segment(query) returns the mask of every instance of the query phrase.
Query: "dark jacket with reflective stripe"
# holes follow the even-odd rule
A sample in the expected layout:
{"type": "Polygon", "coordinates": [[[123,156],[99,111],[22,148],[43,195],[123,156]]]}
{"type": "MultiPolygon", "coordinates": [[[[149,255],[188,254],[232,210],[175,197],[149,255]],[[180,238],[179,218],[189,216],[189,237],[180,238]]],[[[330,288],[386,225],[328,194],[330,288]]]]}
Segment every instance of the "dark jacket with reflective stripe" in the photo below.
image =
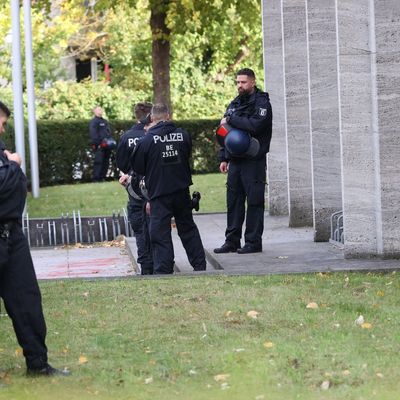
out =
{"type": "Polygon", "coordinates": [[[160,122],[149,130],[143,138],[139,140],[132,155],[131,161],[132,169],[137,173],[145,176],[145,180],[146,186],[150,200],[160,196],[167,195],[189,187],[192,183],[190,166],[189,161],[191,155],[192,143],[190,135],[182,129],[175,126],[173,122],[160,122]]]}
{"type": "Polygon", "coordinates": [[[0,222],[4,222],[10,220],[21,219],[24,208],[27,191],[26,179],[25,175],[19,165],[13,161],[9,161],[4,153],[5,147],[4,143],[0,139],[0,222]]]}
{"type": "MultiPolygon", "coordinates": [[[[269,98],[269,94],[260,90],[256,87],[255,90],[250,96],[237,96],[229,105],[224,115],[227,119],[227,123],[233,127],[247,132],[258,140],[260,144],[260,148],[258,154],[251,159],[259,159],[263,157],[268,153],[272,134],[272,109],[269,98]]],[[[225,148],[221,148],[218,155],[220,161],[227,161],[231,159],[235,159],[225,148]]]]}
{"type": "Polygon", "coordinates": [[[128,174],[131,170],[130,159],[134,149],[139,139],[145,136],[145,132],[144,128],[145,124],[143,122],[139,122],[134,125],[127,131],[121,136],[117,149],[116,154],[116,160],[117,166],[123,173],[128,174]]]}

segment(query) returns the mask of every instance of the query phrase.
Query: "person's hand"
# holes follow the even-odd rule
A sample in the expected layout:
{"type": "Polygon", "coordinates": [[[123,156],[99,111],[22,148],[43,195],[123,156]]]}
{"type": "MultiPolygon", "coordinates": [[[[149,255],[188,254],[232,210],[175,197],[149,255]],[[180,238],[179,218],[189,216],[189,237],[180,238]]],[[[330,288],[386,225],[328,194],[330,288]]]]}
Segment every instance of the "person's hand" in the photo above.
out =
{"type": "Polygon", "coordinates": [[[22,163],[22,160],[19,154],[17,153],[12,153],[7,150],[4,150],[4,154],[5,154],[9,161],[13,161],[17,163],[20,167],[22,163]]]}
{"type": "Polygon", "coordinates": [[[146,214],[149,215],[150,215],[151,211],[151,209],[150,202],[147,202],[146,204],[145,211],[146,209],[146,214]]]}
{"type": "Polygon", "coordinates": [[[222,163],[221,161],[219,168],[221,173],[227,173],[229,168],[229,166],[227,162],[223,161],[222,163]]]}
{"type": "Polygon", "coordinates": [[[226,118],[225,117],[221,119],[220,124],[221,125],[227,123],[226,118]]]}
{"type": "Polygon", "coordinates": [[[127,186],[130,180],[130,176],[128,174],[124,174],[119,178],[119,182],[123,187],[127,186]]]}

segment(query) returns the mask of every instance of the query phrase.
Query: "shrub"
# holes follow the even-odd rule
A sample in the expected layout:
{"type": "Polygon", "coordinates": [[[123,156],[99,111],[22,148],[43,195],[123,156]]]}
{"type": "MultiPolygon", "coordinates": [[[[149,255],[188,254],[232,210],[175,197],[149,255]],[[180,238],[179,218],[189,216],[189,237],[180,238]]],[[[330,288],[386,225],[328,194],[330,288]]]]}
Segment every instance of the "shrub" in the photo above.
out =
{"type": "MultiPolygon", "coordinates": [[[[90,181],[92,174],[93,154],[91,150],[88,130],[89,120],[69,120],[63,121],[47,120],[38,122],[37,126],[38,136],[39,168],[40,182],[41,186],[71,183],[80,181],[85,182],[90,181]]],[[[218,124],[218,120],[197,120],[195,121],[176,121],[177,126],[184,128],[191,134],[193,142],[193,148],[192,165],[194,173],[203,173],[214,172],[218,170],[217,150],[214,138],[215,129],[218,124]]],[[[114,138],[118,141],[121,134],[132,125],[132,121],[122,120],[110,121],[114,138]]],[[[9,148],[13,148],[14,136],[12,126],[6,133],[4,140],[9,148]]],[[[109,178],[116,178],[118,174],[113,153],[109,174],[109,178]]],[[[26,133],[26,162],[28,179],[30,178],[29,153],[28,135],[26,133]]]]}

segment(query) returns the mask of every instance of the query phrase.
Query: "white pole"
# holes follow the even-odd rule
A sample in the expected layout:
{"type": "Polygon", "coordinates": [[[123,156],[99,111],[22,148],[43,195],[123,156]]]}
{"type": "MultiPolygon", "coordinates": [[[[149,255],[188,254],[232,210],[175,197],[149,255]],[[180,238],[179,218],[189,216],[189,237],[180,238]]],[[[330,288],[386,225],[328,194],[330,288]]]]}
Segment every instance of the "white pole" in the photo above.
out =
{"type": "Polygon", "coordinates": [[[31,0],[23,0],[25,32],[25,53],[27,86],[28,104],[28,115],[29,137],[30,160],[31,172],[31,176],[32,194],[34,198],[39,198],[39,179],[38,156],[37,131],[35,109],[35,100],[34,81],[33,62],[32,39],[31,12],[31,0]]]}
{"type": "Polygon", "coordinates": [[[15,138],[16,151],[20,156],[22,160],[22,163],[21,167],[24,172],[26,171],[25,164],[25,154],[24,131],[23,104],[22,89],[21,55],[20,30],[20,18],[19,14],[20,10],[19,0],[11,0],[12,31],[12,74],[13,84],[14,106],[14,116],[15,138]]]}

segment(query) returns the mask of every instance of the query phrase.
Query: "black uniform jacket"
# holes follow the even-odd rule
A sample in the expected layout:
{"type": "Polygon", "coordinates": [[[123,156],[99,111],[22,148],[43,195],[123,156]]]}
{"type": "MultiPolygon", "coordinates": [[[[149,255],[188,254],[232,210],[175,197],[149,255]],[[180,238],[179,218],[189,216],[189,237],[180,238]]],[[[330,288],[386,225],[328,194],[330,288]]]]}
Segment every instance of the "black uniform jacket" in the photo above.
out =
{"type": "Polygon", "coordinates": [[[170,194],[189,187],[192,183],[189,161],[191,154],[192,143],[190,135],[182,129],[175,126],[173,122],[160,122],[149,130],[143,138],[138,141],[131,158],[131,164],[134,172],[145,176],[145,180],[146,186],[150,200],[160,196],[170,194]]]}
{"type": "Polygon", "coordinates": [[[131,171],[130,159],[133,151],[139,139],[145,135],[144,125],[143,121],[134,125],[120,137],[120,141],[117,148],[116,155],[116,160],[117,166],[122,172],[126,174],[131,171]]]}
{"type": "Polygon", "coordinates": [[[20,219],[22,215],[25,204],[26,195],[27,193],[26,178],[20,166],[15,161],[9,161],[4,153],[5,147],[4,143],[0,140],[0,222],[6,222],[10,220],[20,219]]]}
{"type": "Polygon", "coordinates": [[[108,122],[104,118],[95,116],[90,122],[89,127],[91,142],[92,145],[99,146],[102,140],[111,136],[111,131],[108,122]]]}
{"type": "MultiPolygon", "coordinates": [[[[224,115],[227,119],[227,123],[233,127],[247,132],[258,140],[260,144],[260,148],[258,154],[254,157],[249,158],[258,159],[263,157],[268,153],[272,134],[272,109],[269,98],[269,94],[260,90],[256,87],[255,91],[249,96],[246,95],[238,96],[230,103],[224,115]]],[[[226,149],[221,148],[219,152],[219,157],[220,161],[227,161],[231,159],[236,159],[226,149]]]]}

